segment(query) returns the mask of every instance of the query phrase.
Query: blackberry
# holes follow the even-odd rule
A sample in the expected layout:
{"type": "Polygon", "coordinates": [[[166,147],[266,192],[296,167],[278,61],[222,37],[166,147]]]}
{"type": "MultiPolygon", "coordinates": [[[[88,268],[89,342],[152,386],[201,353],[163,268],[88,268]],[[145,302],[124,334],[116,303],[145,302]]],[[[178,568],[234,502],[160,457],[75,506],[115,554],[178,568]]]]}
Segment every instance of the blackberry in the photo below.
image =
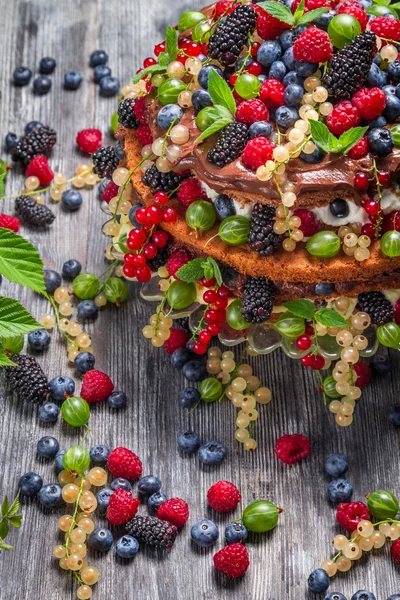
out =
{"type": "Polygon", "coordinates": [[[234,11],[218,24],[208,43],[208,53],[209,57],[216,59],[224,66],[232,65],[237,61],[245,45],[248,43],[249,35],[253,33],[256,25],[257,14],[253,7],[249,6],[239,5],[234,11]]]}
{"type": "Polygon", "coordinates": [[[36,227],[43,227],[52,223],[56,217],[54,214],[46,205],[38,204],[33,197],[21,195],[15,201],[15,211],[18,217],[27,224],[36,227]]]}
{"type": "Polygon", "coordinates": [[[249,138],[248,127],[243,123],[236,121],[234,121],[224,128],[214,147],[208,152],[207,160],[221,168],[238,158],[242,153],[246,145],[249,138]]]}
{"type": "Polygon", "coordinates": [[[39,125],[22,138],[12,149],[12,157],[14,161],[22,161],[26,166],[36,155],[48,155],[51,151],[55,144],[58,136],[54,130],[46,126],[39,125]]]}
{"type": "Polygon", "coordinates": [[[152,546],[168,549],[172,547],[177,536],[178,532],[177,528],[165,521],[160,520],[156,517],[146,516],[136,516],[126,524],[126,529],[130,535],[152,546]]]}
{"type": "Polygon", "coordinates": [[[335,101],[351,98],[355,92],[359,90],[367,79],[373,59],[374,51],[376,47],[376,41],[375,34],[371,32],[364,32],[358,36],[332,59],[329,63],[327,72],[323,79],[323,83],[328,91],[329,95],[333,97],[335,101]]]}
{"type": "Polygon", "coordinates": [[[147,264],[148,264],[152,272],[156,272],[159,268],[165,265],[169,257],[169,247],[168,245],[166,246],[158,249],[158,253],[157,254],[154,258],[150,259],[147,260],[147,264]]]}
{"type": "Polygon", "coordinates": [[[136,117],[134,110],[135,99],[129,98],[122,101],[119,105],[118,109],[118,113],[119,123],[126,128],[131,129],[136,129],[139,127],[140,123],[136,117]]]}
{"type": "Polygon", "coordinates": [[[248,277],[243,290],[242,311],[243,318],[248,322],[255,323],[261,323],[269,319],[273,306],[276,290],[274,283],[270,280],[268,280],[263,277],[258,277],[254,278],[248,277]]]}
{"type": "Polygon", "coordinates": [[[362,311],[366,312],[371,317],[371,322],[378,325],[382,325],[394,319],[394,310],[390,301],[386,299],[382,292],[375,291],[362,293],[358,297],[358,303],[362,311]]]}
{"type": "Polygon", "coordinates": [[[251,248],[257,251],[263,256],[269,256],[278,250],[282,243],[284,236],[276,234],[273,229],[276,213],[275,207],[258,203],[254,205],[251,216],[251,224],[248,242],[251,248]]]}
{"type": "Polygon", "coordinates": [[[116,155],[114,146],[100,147],[92,156],[93,166],[93,173],[97,174],[101,178],[112,179],[112,175],[114,170],[118,167],[119,161],[116,155]]]}
{"type": "Polygon", "coordinates": [[[183,179],[184,178],[172,171],[167,173],[163,173],[159,171],[155,165],[154,165],[146,171],[142,179],[143,184],[150,187],[152,192],[159,191],[170,192],[178,188],[183,179]]]}
{"type": "Polygon", "coordinates": [[[16,354],[10,358],[18,366],[11,366],[5,367],[7,383],[13,391],[18,395],[21,400],[37,403],[43,402],[47,397],[49,393],[48,385],[48,381],[43,371],[34,358],[26,355],[16,354]]]}

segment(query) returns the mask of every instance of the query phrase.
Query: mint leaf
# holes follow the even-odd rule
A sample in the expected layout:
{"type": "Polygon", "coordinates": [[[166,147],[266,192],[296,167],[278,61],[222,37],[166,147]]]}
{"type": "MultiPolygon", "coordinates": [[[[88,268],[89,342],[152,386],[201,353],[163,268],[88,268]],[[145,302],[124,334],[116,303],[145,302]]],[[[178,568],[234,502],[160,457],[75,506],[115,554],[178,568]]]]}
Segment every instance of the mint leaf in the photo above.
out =
{"type": "Polygon", "coordinates": [[[338,141],[340,146],[340,152],[346,154],[364,135],[368,131],[368,127],[354,127],[347,131],[341,135],[338,141]]]}
{"type": "Polygon", "coordinates": [[[211,113],[215,112],[217,118],[230,119],[228,120],[233,121],[233,117],[230,111],[225,107],[221,105],[216,104],[214,107],[214,111],[212,109],[210,110],[208,114],[213,114],[211,113]]]}
{"type": "Polygon", "coordinates": [[[206,280],[211,280],[214,275],[213,266],[206,261],[204,261],[203,266],[203,274],[206,280]]]}
{"type": "Polygon", "coordinates": [[[15,528],[19,529],[21,527],[22,521],[22,514],[18,514],[20,515],[15,515],[9,518],[8,520],[11,525],[15,528]]]}
{"type": "Polygon", "coordinates": [[[215,260],[215,259],[209,256],[206,261],[212,266],[213,271],[213,275],[215,278],[218,285],[218,286],[222,285],[222,275],[219,266],[215,260]]]}
{"type": "Polygon", "coordinates": [[[17,366],[16,363],[12,362],[5,352],[1,344],[0,345],[0,367],[11,366],[17,366]]]}
{"type": "MultiPolygon", "coordinates": [[[[391,8],[396,10],[400,10],[400,2],[394,4],[393,5],[392,3],[391,8]]],[[[390,3],[390,0],[389,0],[387,5],[391,4],[390,3]]]]}
{"type": "Polygon", "coordinates": [[[303,16],[305,7],[305,0],[301,0],[301,1],[297,9],[294,14],[294,18],[297,23],[298,23],[300,18],[303,16]]]}
{"type": "Polygon", "coordinates": [[[158,58],[158,62],[159,66],[166,67],[167,67],[170,62],[171,62],[169,54],[166,52],[161,52],[158,58]]]}
{"type": "Polygon", "coordinates": [[[43,264],[37,249],[30,243],[22,237],[7,229],[0,228],[0,273],[9,280],[22,286],[26,286],[35,291],[41,293],[45,293],[43,264]]]}
{"type": "Polygon", "coordinates": [[[348,327],[348,323],[336,310],[329,308],[323,308],[316,311],[315,316],[315,320],[322,325],[328,327],[348,327]]]}
{"type": "Polygon", "coordinates": [[[177,31],[173,28],[169,26],[166,31],[166,51],[170,58],[171,62],[176,60],[178,51],[178,42],[177,31]]]}
{"type": "Polygon", "coordinates": [[[323,7],[313,10],[309,11],[309,12],[302,15],[297,21],[297,25],[302,25],[310,22],[313,21],[318,18],[322,15],[329,11],[329,7],[323,7]]]}
{"type": "Polygon", "coordinates": [[[319,146],[326,152],[330,152],[332,145],[332,137],[336,142],[336,139],[330,132],[326,125],[319,121],[309,120],[310,125],[311,129],[311,134],[314,141],[319,146]]]}
{"type": "Polygon", "coordinates": [[[216,121],[204,131],[202,133],[196,140],[196,143],[205,139],[210,136],[219,131],[231,123],[233,121],[230,119],[220,119],[216,121]]]}
{"type": "Polygon", "coordinates": [[[268,0],[257,5],[264,9],[268,13],[282,22],[291,25],[295,25],[295,18],[290,9],[276,1],[268,0]]]}
{"type": "Polygon", "coordinates": [[[4,542],[2,538],[0,536],[0,549],[2,549],[6,551],[13,550],[14,548],[14,547],[4,542]]]}
{"type": "Polygon", "coordinates": [[[0,197],[3,196],[4,192],[4,187],[6,175],[6,172],[4,172],[0,174],[0,197]]]}
{"type": "Polygon", "coordinates": [[[7,515],[8,517],[12,517],[19,511],[21,504],[20,506],[19,495],[19,491],[18,493],[14,500],[9,508],[7,515]]]}
{"type": "Polygon", "coordinates": [[[0,539],[5,539],[9,532],[9,524],[6,518],[5,518],[0,521],[0,539]]]}
{"type": "Polygon", "coordinates": [[[6,496],[3,501],[1,508],[1,515],[2,517],[6,517],[8,513],[9,508],[9,504],[8,497],[6,496]]]}
{"type": "Polygon", "coordinates": [[[289,310],[293,314],[304,319],[311,320],[314,318],[314,314],[316,309],[314,303],[309,300],[296,300],[294,301],[290,301],[283,304],[283,306],[289,310]]]}
{"type": "Polygon", "coordinates": [[[42,327],[29,313],[17,300],[4,297],[0,297],[0,337],[14,336],[22,333],[26,333],[42,327]]]}
{"type": "Polygon", "coordinates": [[[210,69],[208,84],[208,91],[211,97],[212,101],[214,105],[219,105],[225,107],[233,116],[236,112],[236,105],[234,97],[232,92],[227,83],[214,69],[210,69]]]}
{"type": "Polygon", "coordinates": [[[358,127],[352,128],[341,135],[339,139],[334,136],[329,130],[327,126],[320,121],[310,120],[311,132],[312,137],[316,144],[322,148],[325,152],[342,153],[346,153],[358,142],[368,129],[368,127],[358,127]]]}
{"type": "Polygon", "coordinates": [[[177,277],[181,280],[188,283],[194,282],[203,277],[204,273],[203,262],[204,264],[204,259],[198,258],[187,263],[180,268],[176,273],[177,277]]]}
{"type": "Polygon", "coordinates": [[[135,84],[137,83],[149,74],[163,73],[166,72],[166,66],[168,65],[155,64],[157,65],[152,65],[143,70],[132,78],[132,83],[135,84]]]}
{"type": "MultiPolygon", "coordinates": [[[[373,0],[373,3],[377,5],[389,6],[390,4],[390,0],[373,0]]],[[[393,4],[392,7],[394,6],[393,4]]]]}

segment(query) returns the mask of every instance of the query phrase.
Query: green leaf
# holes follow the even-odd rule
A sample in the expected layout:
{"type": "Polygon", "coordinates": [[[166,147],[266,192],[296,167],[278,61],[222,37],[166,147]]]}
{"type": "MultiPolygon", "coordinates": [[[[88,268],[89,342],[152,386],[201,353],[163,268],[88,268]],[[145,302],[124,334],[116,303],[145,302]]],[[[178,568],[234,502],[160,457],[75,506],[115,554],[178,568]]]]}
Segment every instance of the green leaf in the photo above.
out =
{"type": "Polygon", "coordinates": [[[12,362],[7,355],[4,350],[0,342],[0,367],[11,366],[16,366],[16,363],[12,362]]]}
{"type": "Polygon", "coordinates": [[[342,134],[339,139],[338,142],[340,146],[340,152],[346,154],[364,135],[368,131],[368,127],[354,127],[342,134]]]}
{"type": "Polygon", "coordinates": [[[17,300],[4,297],[0,297],[0,337],[14,336],[23,333],[28,333],[33,330],[42,328],[42,327],[17,300]]]}
{"type": "Polygon", "coordinates": [[[0,538],[0,549],[2,549],[6,551],[13,550],[14,548],[14,547],[4,542],[3,539],[0,538]]]}
{"type": "Polygon", "coordinates": [[[311,134],[314,141],[326,152],[330,152],[331,150],[330,140],[332,138],[336,139],[330,132],[326,125],[319,121],[309,120],[310,125],[311,129],[311,134]]]}
{"type": "Polygon", "coordinates": [[[9,509],[9,504],[8,497],[6,496],[3,501],[1,508],[1,515],[4,517],[6,517],[8,513],[9,509]]]}
{"type": "MultiPolygon", "coordinates": [[[[366,9],[365,8],[365,12],[368,14],[371,14],[375,16],[381,16],[379,12],[378,12],[376,8],[377,4],[376,3],[374,4],[366,9]]],[[[398,17],[395,10],[392,9],[394,8],[393,6],[389,4],[390,5],[386,5],[390,13],[391,12],[397,19],[398,17]]]]}
{"type": "MultiPolygon", "coordinates": [[[[390,0],[373,0],[373,3],[377,5],[389,6],[390,4],[390,0]]],[[[393,5],[392,6],[393,8],[393,5]]]]}
{"type": "Polygon", "coordinates": [[[298,300],[286,302],[283,306],[289,310],[293,314],[297,316],[311,321],[314,317],[315,310],[315,306],[313,302],[305,299],[306,300],[298,300]]]}
{"type": "Polygon", "coordinates": [[[171,62],[176,60],[178,51],[178,40],[177,31],[173,28],[169,26],[166,31],[166,51],[170,58],[171,62]]]}
{"type": "Polygon", "coordinates": [[[211,279],[214,275],[213,266],[206,261],[205,261],[203,265],[203,272],[204,276],[207,281],[211,279]]]}
{"type": "Polygon", "coordinates": [[[158,62],[159,66],[166,67],[167,67],[170,62],[171,62],[169,54],[166,52],[161,52],[158,58],[158,62]]]}
{"type": "Polygon", "coordinates": [[[0,173],[0,197],[3,196],[4,192],[4,187],[6,175],[6,172],[2,172],[4,173],[0,173]]]}
{"type": "Polygon", "coordinates": [[[5,539],[8,534],[9,530],[9,524],[6,518],[5,518],[0,521],[0,537],[1,539],[5,539]]]}
{"type": "Polygon", "coordinates": [[[182,281],[189,283],[194,282],[203,277],[204,273],[203,263],[206,262],[201,258],[197,258],[182,266],[176,273],[177,277],[182,281]]]}
{"type": "Polygon", "coordinates": [[[308,23],[315,20],[316,19],[330,10],[328,7],[324,7],[313,10],[309,11],[309,12],[302,15],[297,21],[298,24],[301,25],[308,23]]]}
{"type": "Polygon", "coordinates": [[[204,131],[202,133],[196,140],[196,143],[205,139],[224,128],[225,127],[231,123],[233,121],[230,119],[220,119],[216,121],[209,127],[204,131]]]}
{"type": "Polygon", "coordinates": [[[323,308],[316,311],[315,316],[315,320],[322,325],[328,327],[348,327],[347,321],[335,310],[331,308],[323,308]]]}
{"type": "Polygon", "coordinates": [[[211,97],[212,101],[214,105],[219,105],[225,107],[229,111],[231,115],[235,115],[236,111],[236,105],[234,97],[232,92],[227,83],[214,69],[210,69],[208,84],[208,91],[211,97]]]}
{"type": "Polygon", "coordinates": [[[301,0],[301,1],[297,9],[294,14],[294,18],[297,24],[299,21],[303,15],[304,14],[305,4],[305,0],[301,0]]]}
{"type": "Polygon", "coordinates": [[[326,125],[319,121],[311,120],[309,121],[311,128],[311,134],[313,139],[325,152],[342,153],[346,153],[358,142],[368,129],[368,127],[358,127],[352,128],[341,135],[339,139],[337,138],[331,133],[326,125]]]}
{"type": "MultiPolygon", "coordinates": [[[[400,10],[400,2],[394,4],[393,5],[392,3],[391,8],[396,10],[400,10]]],[[[390,4],[390,0],[389,0],[388,4],[390,4]]]]}
{"type": "Polygon", "coordinates": [[[30,243],[22,237],[7,229],[0,228],[0,273],[9,280],[22,286],[26,286],[35,291],[41,293],[45,293],[43,264],[37,249],[30,243]]]}
{"type": "Polygon", "coordinates": [[[166,65],[156,64],[157,65],[152,65],[143,70],[132,78],[132,83],[135,84],[139,82],[142,79],[149,74],[163,73],[166,72],[166,65]]]}
{"type": "Polygon", "coordinates": [[[276,1],[268,0],[257,5],[262,8],[268,13],[275,17],[280,21],[286,23],[290,25],[295,25],[295,20],[294,16],[291,12],[290,9],[276,1]]]}
{"type": "Polygon", "coordinates": [[[218,286],[222,285],[222,275],[219,266],[215,260],[215,259],[209,256],[206,261],[212,266],[214,276],[218,285],[218,286]]]}
{"type": "Polygon", "coordinates": [[[215,114],[217,118],[217,119],[224,118],[222,119],[227,119],[231,121],[233,120],[233,117],[230,111],[225,107],[221,105],[216,105],[214,106],[214,111],[211,108],[211,111],[207,114],[212,114],[215,110],[215,114]]]}
{"type": "Polygon", "coordinates": [[[8,512],[7,516],[10,517],[14,516],[20,509],[19,492],[18,493],[11,505],[8,511],[8,512]]]}
{"type": "Polygon", "coordinates": [[[21,514],[17,515],[15,515],[9,518],[8,520],[11,525],[15,528],[18,529],[21,527],[23,515],[21,514]]]}

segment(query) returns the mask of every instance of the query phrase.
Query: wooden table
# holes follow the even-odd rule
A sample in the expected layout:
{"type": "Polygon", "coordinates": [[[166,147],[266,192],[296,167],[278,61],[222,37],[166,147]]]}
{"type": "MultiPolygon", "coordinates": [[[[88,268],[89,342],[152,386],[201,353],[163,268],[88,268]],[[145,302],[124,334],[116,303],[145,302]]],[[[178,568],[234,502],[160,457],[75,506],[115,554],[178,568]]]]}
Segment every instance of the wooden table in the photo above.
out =
{"type": "MultiPolygon", "coordinates": [[[[264,383],[273,389],[273,402],[262,409],[256,432],[259,448],[255,453],[244,453],[234,440],[235,410],[230,403],[202,406],[189,417],[179,407],[178,393],[184,386],[183,378],[171,368],[168,356],[143,340],[141,330],[153,309],[139,298],[138,287],[131,285],[129,301],[119,309],[108,307],[88,329],[93,336],[97,367],[109,373],[117,387],[128,392],[129,409],[114,413],[105,405],[93,408],[91,420],[95,442],[129,446],[143,458],[145,472],[160,475],[166,495],[184,497],[190,504],[191,519],[170,553],[160,557],[144,548],[130,565],[118,563],[113,550],[92,560],[101,570],[101,580],[92,598],[132,598],[143,600],[235,599],[240,600],[297,600],[309,598],[306,583],[309,572],[332,554],[331,540],[339,530],[335,523],[335,512],[326,499],[327,480],[323,473],[323,460],[330,451],[346,452],[351,463],[347,478],[353,483],[355,500],[378,487],[400,492],[398,434],[386,419],[387,406],[399,400],[394,376],[373,383],[360,399],[352,428],[339,429],[318,394],[315,376],[279,352],[254,360],[255,371],[264,383]],[[214,516],[206,506],[206,490],[221,477],[235,482],[241,489],[244,505],[257,498],[269,498],[285,509],[277,529],[269,535],[253,536],[248,545],[252,565],[244,579],[229,583],[217,575],[212,564],[213,550],[199,550],[190,545],[189,526],[201,518],[212,517],[220,525],[221,535],[217,548],[222,547],[223,531],[230,516],[214,516]],[[177,435],[190,427],[199,432],[203,440],[219,439],[227,445],[227,459],[218,469],[202,468],[195,457],[180,457],[176,444],[177,435]],[[291,469],[278,462],[273,451],[275,440],[284,433],[301,432],[311,437],[313,456],[291,469]]],[[[89,53],[98,47],[108,50],[112,70],[124,84],[151,51],[155,42],[162,39],[167,24],[176,22],[179,12],[201,6],[201,1],[134,0],[130,2],[75,0],[65,2],[0,0],[2,31],[0,38],[1,71],[0,134],[2,140],[9,129],[21,134],[25,123],[34,119],[56,128],[59,138],[50,164],[71,177],[81,159],[74,142],[76,132],[85,127],[100,127],[105,133],[117,100],[100,98],[97,87],[90,81],[89,53]],[[53,56],[58,60],[51,93],[44,97],[33,97],[30,86],[18,90],[9,83],[13,69],[23,63],[35,70],[42,56],[53,56]],[[70,70],[81,70],[85,80],[78,92],[63,91],[63,74],[70,70]]],[[[58,543],[57,514],[45,514],[34,504],[23,505],[24,520],[21,530],[8,537],[17,549],[0,557],[0,598],[62,600],[75,599],[76,587],[70,575],[60,571],[52,557],[53,546],[58,543]]],[[[61,448],[78,442],[78,434],[60,424],[47,428],[37,422],[37,407],[22,404],[6,393],[0,403],[0,497],[15,493],[19,475],[30,470],[39,471],[47,483],[55,480],[54,466],[36,459],[36,440],[47,433],[57,436],[61,448]]],[[[99,273],[104,269],[103,252],[107,242],[99,231],[105,218],[99,207],[97,192],[84,190],[84,204],[77,213],[65,212],[61,206],[53,207],[58,219],[44,234],[24,228],[22,233],[37,243],[46,265],[60,269],[65,259],[77,257],[85,269],[99,273]]],[[[394,566],[386,549],[366,558],[349,573],[336,578],[331,588],[351,596],[357,589],[370,588],[380,600],[400,591],[399,568],[394,566]]],[[[73,373],[66,361],[66,349],[55,332],[50,349],[38,359],[49,377],[73,373]]],[[[2,292],[20,297],[37,318],[49,310],[44,301],[28,291],[3,283],[2,292]]],[[[6,193],[18,193],[24,183],[20,172],[10,175],[6,193]]],[[[12,213],[12,201],[5,202],[4,210],[12,213]]]]}

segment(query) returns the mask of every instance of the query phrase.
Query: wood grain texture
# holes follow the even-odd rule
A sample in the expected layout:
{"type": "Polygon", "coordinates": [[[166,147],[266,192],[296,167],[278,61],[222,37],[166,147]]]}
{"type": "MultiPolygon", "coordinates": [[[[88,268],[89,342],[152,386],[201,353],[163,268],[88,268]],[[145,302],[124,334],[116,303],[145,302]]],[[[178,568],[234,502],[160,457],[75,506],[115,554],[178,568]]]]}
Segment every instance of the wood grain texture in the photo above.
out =
{"type": "MultiPolygon", "coordinates": [[[[101,569],[101,580],[92,598],[136,598],[140,600],[231,600],[299,600],[309,598],[305,584],[310,571],[331,555],[331,542],[336,532],[334,508],[326,501],[326,481],[322,469],[324,457],[331,451],[346,451],[350,460],[349,480],[354,484],[354,498],[359,499],[374,488],[387,488],[400,492],[398,434],[386,422],[386,407],[399,400],[395,375],[372,384],[359,401],[353,427],[346,430],[339,429],[317,393],[314,375],[279,352],[252,362],[262,382],[273,388],[273,402],[262,409],[256,432],[259,448],[255,454],[243,453],[233,439],[235,410],[227,401],[221,405],[202,406],[189,417],[179,407],[178,394],[185,382],[173,370],[166,355],[147,344],[139,333],[153,309],[139,298],[138,289],[131,285],[129,301],[119,309],[110,308],[102,312],[96,324],[87,327],[93,337],[97,366],[110,374],[118,388],[126,390],[130,400],[128,410],[113,414],[106,406],[94,407],[91,419],[95,442],[129,446],[143,458],[145,472],[160,475],[166,495],[187,498],[191,511],[190,521],[170,554],[160,556],[144,549],[129,566],[116,561],[113,551],[90,560],[101,569]],[[222,477],[239,485],[245,504],[256,498],[269,498],[285,509],[278,527],[271,535],[252,537],[248,545],[252,565],[244,580],[227,583],[215,573],[212,564],[213,550],[196,550],[189,541],[190,524],[211,515],[204,500],[209,486],[222,477]],[[200,468],[196,457],[180,457],[176,447],[176,435],[190,427],[198,431],[203,440],[219,439],[227,445],[227,460],[217,469],[200,468]],[[300,432],[310,436],[314,448],[310,459],[291,469],[277,462],[272,448],[280,434],[300,432]]],[[[106,48],[110,57],[109,65],[122,82],[127,81],[145,56],[151,54],[154,42],[161,39],[166,25],[188,8],[200,8],[202,1],[134,0],[130,2],[95,0],[69,0],[65,2],[0,0],[2,20],[0,86],[0,138],[9,130],[21,133],[24,124],[34,118],[55,127],[59,136],[51,164],[71,177],[80,158],[73,141],[77,130],[94,125],[106,131],[116,100],[100,98],[87,64],[89,52],[98,47],[106,48]],[[11,70],[23,63],[35,69],[41,57],[48,54],[58,60],[51,93],[43,98],[32,97],[31,88],[16,89],[10,85],[11,70]],[[74,69],[81,70],[86,79],[77,93],[62,90],[63,73],[74,69]]],[[[56,514],[45,514],[34,504],[25,504],[22,529],[9,535],[17,550],[0,556],[0,599],[72,600],[77,590],[71,576],[60,571],[51,557],[53,547],[58,541],[56,514]]],[[[36,459],[35,444],[42,435],[53,434],[60,440],[61,449],[78,441],[77,433],[60,425],[48,429],[38,423],[35,406],[22,406],[6,392],[0,402],[0,496],[15,491],[19,475],[31,469],[40,472],[47,483],[55,480],[53,466],[36,459]]],[[[65,259],[76,256],[86,269],[99,273],[104,269],[103,251],[107,241],[99,233],[104,217],[99,210],[96,192],[84,191],[84,204],[78,213],[66,213],[61,206],[53,207],[58,219],[47,233],[23,230],[39,247],[47,266],[60,268],[65,259]]],[[[352,572],[336,578],[331,588],[351,596],[357,589],[371,589],[380,600],[400,591],[399,568],[394,566],[385,549],[362,561],[352,572]]],[[[70,373],[63,343],[54,336],[50,350],[38,359],[49,376],[70,373]]],[[[2,290],[22,299],[36,317],[48,311],[45,301],[28,292],[3,283],[2,290]]],[[[23,183],[17,168],[7,183],[7,193],[18,193],[23,183]]],[[[229,522],[229,515],[216,518],[222,532],[217,547],[222,547],[224,526],[229,522]]],[[[12,212],[12,201],[6,201],[5,210],[12,212]]],[[[392,358],[399,365],[397,354],[392,358]]]]}

